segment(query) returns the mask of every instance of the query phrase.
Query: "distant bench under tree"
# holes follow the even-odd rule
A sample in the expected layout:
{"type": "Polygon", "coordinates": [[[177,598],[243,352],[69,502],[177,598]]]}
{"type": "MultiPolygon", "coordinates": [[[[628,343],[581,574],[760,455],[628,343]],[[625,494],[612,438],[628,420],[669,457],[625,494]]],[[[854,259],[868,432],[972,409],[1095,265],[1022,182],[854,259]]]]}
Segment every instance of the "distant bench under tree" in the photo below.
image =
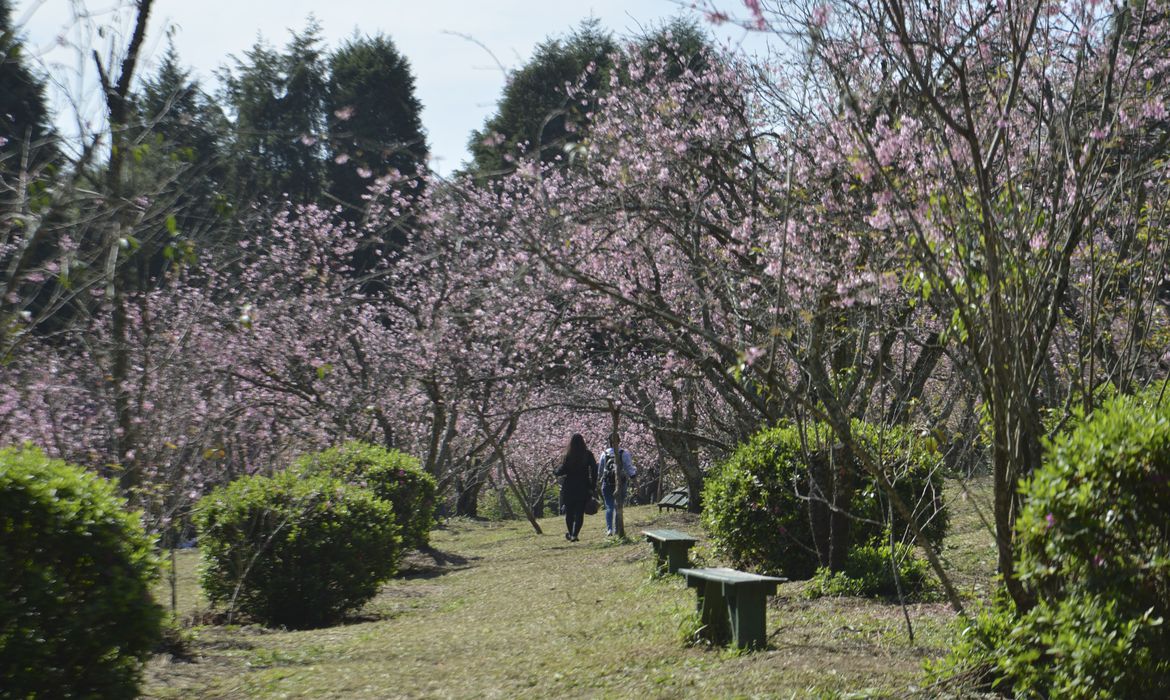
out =
{"type": "Polygon", "coordinates": [[[687,585],[696,589],[702,636],[713,643],[720,645],[728,643],[737,648],[758,648],[766,645],[766,597],[775,594],[777,585],[788,579],[753,574],[726,568],[682,568],[677,571],[686,579],[687,585]]]}
{"type": "Polygon", "coordinates": [[[672,490],[657,503],[660,513],[664,508],[668,509],[685,510],[689,508],[689,491],[685,486],[672,490]]]}

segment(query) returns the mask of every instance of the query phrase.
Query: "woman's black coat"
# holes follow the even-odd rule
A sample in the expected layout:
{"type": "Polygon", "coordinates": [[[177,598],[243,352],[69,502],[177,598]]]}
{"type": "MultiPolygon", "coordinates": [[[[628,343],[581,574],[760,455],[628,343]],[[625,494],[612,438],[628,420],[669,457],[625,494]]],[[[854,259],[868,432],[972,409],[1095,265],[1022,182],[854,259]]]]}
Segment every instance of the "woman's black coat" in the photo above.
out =
{"type": "Polygon", "coordinates": [[[598,464],[592,452],[587,449],[583,454],[567,455],[554,475],[565,477],[561,488],[562,502],[567,503],[584,501],[595,492],[598,474],[598,464]]]}

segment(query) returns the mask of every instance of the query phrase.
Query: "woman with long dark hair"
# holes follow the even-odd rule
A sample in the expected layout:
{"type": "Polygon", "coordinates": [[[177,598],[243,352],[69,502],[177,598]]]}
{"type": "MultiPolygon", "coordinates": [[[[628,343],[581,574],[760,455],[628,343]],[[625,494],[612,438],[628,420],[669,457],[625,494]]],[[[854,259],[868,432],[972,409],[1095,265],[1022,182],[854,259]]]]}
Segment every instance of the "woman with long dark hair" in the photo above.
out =
{"type": "Polygon", "coordinates": [[[571,438],[560,467],[554,475],[564,477],[561,489],[561,498],[564,508],[567,531],[564,537],[570,541],[578,541],[584,517],[587,502],[596,490],[598,471],[598,464],[593,454],[586,446],[583,436],[575,433],[571,438]]]}

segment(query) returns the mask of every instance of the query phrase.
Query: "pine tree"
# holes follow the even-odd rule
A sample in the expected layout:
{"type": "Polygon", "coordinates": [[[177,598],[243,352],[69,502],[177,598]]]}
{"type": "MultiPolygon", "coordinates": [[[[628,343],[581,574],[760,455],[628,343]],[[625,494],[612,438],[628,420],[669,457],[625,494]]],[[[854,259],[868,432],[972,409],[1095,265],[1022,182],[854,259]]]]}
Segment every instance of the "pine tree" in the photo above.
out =
{"type": "Polygon", "coordinates": [[[224,100],[233,113],[235,121],[233,179],[237,201],[241,204],[252,201],[279,207],[286,195],[292,203],[314,203],[320,200],[325,188],[325,150],[324,143],[326,78],[318,23],[311,18],[305,30],[294,34],[284,52],[279,53],[260,40],[245,55],[244,60],[234,59],[235,67],[223,72],[224,100]]]}
{"type": "MultiPolygon", "coordinates": [[[[178,254],[200,248],[212,247],[229,234],[230,204],[222,193],[228,173],[228,165],[223,146],[228,126],[224,115],[182,65],[173,44],[168,47],[156,72],[144,80],[134,100],[134,108],[137,114],[134,139],[139,156],[132,168],[132,178],[148,182],[166,183],[160,195],[167,198],[169,230],[157,236],[164,260],[172,260],[178,254]]],[[[155,273],[164,262],[156,259],[150,263],[155,273]]]]}
{"type": "Polygon", "coordinates": [[[617,47],[610,34],[602,29],[597,19],[586,21],[566,39],[550,39],[540,45],[532,59],[510,77],[497,111],[480,130],[473,132],[469,145],[473,160],[471,170],[480,176],[487,177],[511,170],[511,158],[522,152],[538,152],[543,163],[564,155],[565,145],[578,139],[588,123],[587,115],[591,110],[590,101],[570,100],[564,85],[577,84],[591,64],[594,68],[585,78],[584,86],[587,92],[603,89],[617,47]]]}
{"type": "Polygon", "coordinates": [[[327,98],[330,159],[328,165],[330,198],[344,206],[351,215],[360,213],[364,206],[363,198],[373,178],[396,174],[410,178],[422,172],[428,149],[420,118],[421,105],[414,93],[414,80],[408,60],[400,54],[388,37],[378,35],[371,38],[352,39],[331,55],[327,98]]]}
{"type": "MultiPolygon", "coordinates": [[[[4,105],[0,112],[0,176],[6,184],[12,183],[14,175],[23,168],[35,173],[58,156],[54,140],[55,135],[51,122],[51,116],[45,100],[44,82],[25,65],[22,46],[12,22],[10,0],[0,0],[0,93],[4,105]]],[[[12,193],[4,186],[2,195],[6,200],[12,193]]]]}

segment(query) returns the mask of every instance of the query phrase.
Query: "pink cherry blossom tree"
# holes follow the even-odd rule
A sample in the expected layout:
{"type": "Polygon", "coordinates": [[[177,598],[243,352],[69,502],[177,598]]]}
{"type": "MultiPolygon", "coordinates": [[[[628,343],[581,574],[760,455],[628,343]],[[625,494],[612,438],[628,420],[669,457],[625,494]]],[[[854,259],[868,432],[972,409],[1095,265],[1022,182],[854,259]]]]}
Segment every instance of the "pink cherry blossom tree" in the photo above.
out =
{"type": "MultiPolygon", "coordinates": [[[[1017,483],[1041,460],[1042,412],[1077,402],[1091,408],[1096,388],[1107,381],[1121,388],[1150,378],[1148,337],[1166,322],[1157,302],[1165,282],[1165,238],[1149,234],[1165,226],[1163,200],[1167,25],[1162,5],[1088,2],[967,3],[907,3],[896,0],[851,1],[750,8],[759,25],[796,39],[788,73],[813,94],[803,137],[815,144],[819,169],[833,172],[843,186],[831,203],[864,214],[859,231],[900,262],[899,283],[946,321],[942,329],[971,370],[989,425],[995,486],[995,516],[1000,568],[1009,591],[1022,609],[1030,603],[1012,571],[1012,527],[1019,508],[1017,483]],[[1054,357],[1057,346],[1072,353],[1054,357]]],[[[777,91],[783,105],[802,104],[796,92],[777,91]]]]}
{"type": "MultiPolygon", "coordinates": [[[[635,56],[615,71],[610,94],[601,101],[588,142],[570,155],[573,165],[564,169],[526,162],[500,187],[510,193],[511,207],[499,210],[514,247],[526,250],[578,293],[579,316],[603,319],[599,334],[648,349],[645,368],[661,367],[669,357],[680,358],[726,409],[710,411],[725,432],[707,444],[734,444],[761,424],[791,414],[793,405],[809,407],[830,419],[848,436],[850,418],[870,412],[885,374],[883,355],[905,337],[915,310],[891,312],[905,295],[888,266],[890,258],[860,237],[842,236],[838,225],[850,221],[848,205],[828,209],[801,226],[787,213],[795,209],[791,180],[777,176],[793,170],[800,154],[775,133],[772,122],[783,117],[756,93],[750,67],[712,57],[703,70],[676,69],[665,54],[650,52],[635,56]]],[[[848,543],[849,520],[840,507],[831,509],[832,548],[825,555],[827,565],[841,566],[848,543]]],[[[680,396],[673,445],[692,455],[700,435],[680,396]]],[[[829,491],[835,501],[848,502],[858,482],[847,469],[829,491]]],[[[801,201],[832,199],[834,183],[812,181],[799,193],[801,201]]],[[[615,352],[600,371],[637,365],[615,352]]],[[[639,387],[643,407],[653,405],[645,398],[662,392],[639,387]]]]}

